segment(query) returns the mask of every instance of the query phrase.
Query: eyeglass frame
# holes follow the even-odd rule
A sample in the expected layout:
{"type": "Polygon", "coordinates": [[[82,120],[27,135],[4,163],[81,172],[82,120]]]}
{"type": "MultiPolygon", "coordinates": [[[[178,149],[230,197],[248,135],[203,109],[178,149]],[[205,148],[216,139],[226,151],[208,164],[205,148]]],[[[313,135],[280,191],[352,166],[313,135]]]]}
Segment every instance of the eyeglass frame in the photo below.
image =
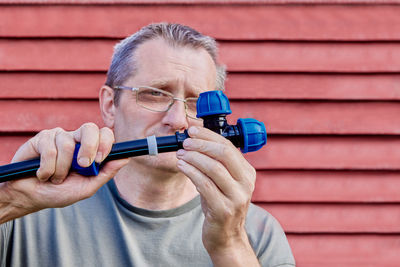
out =
{"type": "Polygon", "coordinates": [[[176,101],[180,101],[184,103],[186,116],[193,119],[198,120],[202,120],[199,118],[195,117],[188,114],[188,110],[187,101],[189,99],[193,99],[197,101],[198,97],[189,97],[184,99],[176,97],[171,93],[167,91],[153,87],[147,86],[132,87],[126,86],[114,86],[111,88],[118,90],[129,90],[133,92],[136,92],[136,104],[140,106],[145,109],[155,112],[167,112],[172,107],[175,102],[176,101]],[[172,101],[164,111],[154,110],[144,106],[140,104],[138,100],[138,96],[137,92],[138,92],[140,88],[146,88],[161,92],[171,97],[172,97],[172,101]]]}

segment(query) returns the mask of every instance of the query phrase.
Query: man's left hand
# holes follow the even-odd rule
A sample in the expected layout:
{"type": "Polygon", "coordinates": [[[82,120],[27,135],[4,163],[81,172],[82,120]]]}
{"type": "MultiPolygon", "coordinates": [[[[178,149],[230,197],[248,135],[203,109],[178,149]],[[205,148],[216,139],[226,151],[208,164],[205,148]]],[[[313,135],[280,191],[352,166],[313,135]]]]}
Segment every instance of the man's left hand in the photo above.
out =
{"type": "Polygon", "coordinates": [[[258,263],[250,244],[245,229],[245,221],[255,184],[256,171],[243,156],[241,152],[226,138],[208,129],[201,127],[190,127],[188,131],[191,138],[186,139],[183,144],[184,149],[177,152],[179,169],[191,180],[200,194],[202,207],[205,217],[202,234],[203,244],[213,260],[214,265],[224,265],[224,263],[258,263]]]}

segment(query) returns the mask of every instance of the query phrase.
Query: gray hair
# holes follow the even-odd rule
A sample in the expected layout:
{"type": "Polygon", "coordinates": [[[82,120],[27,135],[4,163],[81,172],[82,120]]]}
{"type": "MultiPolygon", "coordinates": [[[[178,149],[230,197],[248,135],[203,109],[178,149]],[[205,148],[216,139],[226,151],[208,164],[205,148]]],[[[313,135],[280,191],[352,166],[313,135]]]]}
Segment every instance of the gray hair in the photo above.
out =
{"type": "MultiPolygon", "coordinates": [[[[202,48],[206,50],[214,61],[217,70],[216,81],[216,86],[215,90],[225,90],[226,69],[225,66],[221,65],[217,62],[217,54],[218,50],[216,41],[211,37],[203,35],[190,27],[178,24],[162,23],[156,23],[144,27],[134,34],[124,39],[115,45],[111,65],[107,73],[106,85],[112,87],[123,84],[130,76],[134,75],[136,68],[134,53],[140,44],[144,43],[146,41],[161,37],[166,41],[173,46],[189,46],[195,48],[202,48]]],[[[114,101],[117,106],[119,99],[119,90],[116,90],[114,100],[114,101]]]]}

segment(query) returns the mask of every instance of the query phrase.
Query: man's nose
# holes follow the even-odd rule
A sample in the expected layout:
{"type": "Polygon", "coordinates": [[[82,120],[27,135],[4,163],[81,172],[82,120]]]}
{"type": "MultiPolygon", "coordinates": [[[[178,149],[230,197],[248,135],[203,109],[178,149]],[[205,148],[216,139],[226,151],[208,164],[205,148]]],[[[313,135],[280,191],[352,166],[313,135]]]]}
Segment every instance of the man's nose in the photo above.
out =
{"type": "Polygon", "coordinates": [[[184,102],[176,99],[168,111],[166,111],[165,115],[163,118],[162,122],[170,127],[175,131],[182,131],[188,128],[188,120],[186,114],[185,104],[184,102]]]}

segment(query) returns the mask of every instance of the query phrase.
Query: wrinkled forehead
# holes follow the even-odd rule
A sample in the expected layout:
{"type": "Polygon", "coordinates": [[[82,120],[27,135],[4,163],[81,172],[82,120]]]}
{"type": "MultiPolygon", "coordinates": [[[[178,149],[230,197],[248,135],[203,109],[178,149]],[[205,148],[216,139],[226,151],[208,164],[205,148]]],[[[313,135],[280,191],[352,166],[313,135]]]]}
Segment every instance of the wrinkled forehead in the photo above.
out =
{"type": "Polygon", "coordinates": [[[171,87],[178,86],[184,86],[186,89],[204,91],[215,89],[216,77],[216,67],[212,58],[204,48],[195,48],[188,46],[173,46],[161,38],[157,38],[145,42],[138,47],[134,54],[135,68],[135,75],[129,79],[129,83],[136,83],[135,86],[140,85],[171,87]]]}

